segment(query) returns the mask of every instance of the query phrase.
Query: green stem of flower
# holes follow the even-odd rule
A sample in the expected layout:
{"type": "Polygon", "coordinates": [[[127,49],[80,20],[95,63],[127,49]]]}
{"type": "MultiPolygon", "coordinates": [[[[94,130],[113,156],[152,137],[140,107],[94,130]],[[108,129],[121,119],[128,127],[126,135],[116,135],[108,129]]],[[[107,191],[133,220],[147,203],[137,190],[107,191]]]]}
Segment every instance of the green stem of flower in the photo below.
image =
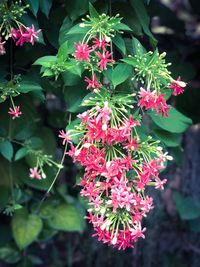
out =
{"type": "Polygon", "coordinates": [[[39,213],[41,207],[43,203],[48,196],[54,185],[59,175],[62,168],[61,166],[63,165],[65,157],[66,151],[67,151],[68,143],[66,143],[63,154],[60,164],[60,167],[58,169],[54,179],[47,191],[40,202],[36,211],[36,213],[39,213]]]}

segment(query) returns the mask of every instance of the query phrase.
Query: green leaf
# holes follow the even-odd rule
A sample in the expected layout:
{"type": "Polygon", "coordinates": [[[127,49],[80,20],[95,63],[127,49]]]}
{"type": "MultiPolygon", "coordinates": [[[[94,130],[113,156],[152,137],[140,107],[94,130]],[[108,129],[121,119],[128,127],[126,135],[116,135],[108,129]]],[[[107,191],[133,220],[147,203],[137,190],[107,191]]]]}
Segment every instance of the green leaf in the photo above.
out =
{"type": "Polygon", "coordinates": [[[80,42],[83,38],[90,28],[88,27],[80,27],[80,24],[77,24],[71,28],[67,33],[67,35],[65,32],[66,40],[69,40],[69,53],[72,53],[74,50],[74,42],[80,42]]]}
{"type": "Polygon", "coordinates": [[[16,243],[20,250],[25,248],[37,239],[38,236],[42,229],[42,221],[39,216],[32,214],[28,214],[28,212],[24,209],[19,209],[15,214],[12,219],[11,223],[13,236],[16,243]]]}
{"type": "Polygon", "coordinates": [[[18,87],[17,90],[22,93],[27,93],[32,91],[36,91],[40,90],[38,91],[42,90],[42,88],[39,84],[32,82],[21,82],[18,87]]]}
{"type": "Polygon", "coordinates": [[[40,209],[40,217],[44,218],[42,219],[47,219],[53,216],[54,210],[55,209],[53,201],[54,203],[54,200],[56,204],[56,200],[52,199],[53,200],[49,199],[45,201],[42,205],[40,209]]]}
{"type": "Polygon", "coordinates": [[[121,63],[119,63],[112,72],[112,82],[114,86],[115,87],[120,84],[124,82],[131,74],[132,73],[132,69],[129,65],[121,63]]]}
{"type": "Polygon", "coordinates": [[[44,70],[44,72],[41,70],[41,74],[43,72],[42,77],[49,77],[54,76],[54,72],[49,68],[48,68],[44,70]]]}
{"type": "Polygon", "coordinates": [[[113,38],[112,42],[113,40],[113,42],[123,55],[127,54],[126,53],[126,48],[124,40],[121,36],[122,35],[117,35],[113,38]]]}
{"type": "Polygon", "coordinates": [[[11,161],[13,156],[13,147],[11,142],[7,141],[4,141],[0,143],[0,152],[7,160],[11,161]]]}
{"type": "Polygon", "coordinates": [[[72,25],[72,22],[68,16],[64,19],[64,20],[59,32],[59,43],[60,45],[64,43],[64,42],[68,40],[68,39],[66,35],[66,34],[70,29],[72,25]]]}
{"type": "Polygon", "coordinates": [[[46,56],[39,58],[32,64],[35,65],[40,65],[45,67],[49,67],[51,64],[56,62],[57,61],[57,57],[55,56],[46,56]]]}
{"type": "Polygon", "coordinates": [[[80,106],[82,101],[84,97],[87,93],[84,82],[81,82],[76,85],[72,86],[69,86],[65,87],[64,94],[64,99],[67,105],[67,110],[74,113],[75,112],[80,112],[80,106]]]}
{"type": "MultiPolygon", "coordinates": [[[[62,73],[62,77],[63,79],[64,85],[69,86],[73,86],[79,83],[80,81],[80,77],[75,74],[72,73],[68,71],[64,71],[66,72],[62,73]]],[[[73,95],[73,92],[69,92],[72,93],[73,95]]]]}
{"type": "Polygon", "coordinates": [[[143,29],[144,33],[148,35],[151,39],[152,42],[154,46],[157,44],[157,41],[149,29],[150,19],[148,15],[144,4],[142,0],[130,0],[130,2],[137,15],[139,21],[143,29]]]}
{"type": "Polygon", "coordinates": [[[39,0],[26,0],[30,6],[32,11],[35,16],[36,16],[39,8],[39,0]]]}
{"type": "Polygon", "coordinates": [[[72,59],[68,62],[67,61],[65,65],[66,67],[68,72],[73,73],[71,74],[78,75],[80,78],[81,76],[81,75],[83,71],[83,70],[82,66],[80,62],[78,63],[77,64],[76,60],[72,59]]]}
{"type": "Polygon", "coordinates": [[[16,161],[23,158],[24,157],[28,154],[28,149],[25,147],[20,148],[16,153],[15,156],[15,161],[16,161]]]}
{"type": "Polygon", "coordinates": [[[14,264],[18,262],[21,258],[21,254],[20,253],[17,249],[12,246],[7,246],[0,248],[0,260],[1,260],[9,264],[14,264]]]}
{"type": "MultiPolygon", "coordinates": [[[[76,119],[72,121],[68,126],[67,124],[66,131],[68,131],[74,129],[75,126],[80,124],[81,120],[78,118],[76,118],[76,119]]],[[[78,144],[82,135],[80,134],[81,135],[76,135],[72,137],[72,140],[74,144],[78,144]]]]}
{"type": "Polygon", "coordinates": [[[59,60],[63,61],[67,59],[68,57],[68,41],[67,41],[63,43],[60,47],[58,51],[58,52],[57,56],[59,60]]]}
{"type": "Polygon", "coordinates": [[[138,39],[133,37],[132,39],[132,43],[133,49],[134,54],[137,54],[139,56],[144,55],[142,54],[146,53],[146,50],[139,41],[138,39]]]}
{"type": "Polygon", "coordinates": [[[52,4],[53,0],[39,0],[40,9],[46,16],[48,19],[49,14],[52,4]]]}
{"type": "Polygon", "coordinates": [[[162,140],[160,141],[162,142],[168,147],[176,147],[180,145],[181,137],[181,135],[179,134],[172,133],[162,130],[156,130],[158,129],[154,130],[154,132],[158,139],[162,140]]]}
{"type": "MultiPolygon", "coordinates": [[[[25,184],[32,188],[43,191],[47,191],[51,185],[55,177],[55,170],[52,170],[52,167],[47,168],[46,166],[44,169],[46,175],[46,179],[39,180],[35,179],[31,179],[28,177],[28,173],[26,179],[24,181],[25,184]]],[[[28,161],[32,161],[32,162],[36,159],[34,158],[30,158],[29,154],[28,156],[28,161]]],[[[34,163],[36,163],[35,161],[34,163]]],[[[34,165],[33,163],[32,165],[34,165]]]]}
{"type": "Polygon", "coordinates": [[[79,17],[87,12],[88,8],[88,4],[89,0],[69,0],[67,1],[68,9],[68,13],[71,19],[74,21],[79,17]]]}
{"type": "Polygon", "coordinates": [[[196,201],[191,197],[183,197],[180,193],[176,192],[175,192],[173,196],[174,198],[177,210],[181,218],[181,219],[186,220],[190,220],[198,218],[200,215],[200,203],[196,201]]]}
{"type": "Polygon", "coordinates": [[[91,3],[89,1],[89,13],[91,18],[99,18],[99,15],[97,11],[91,3]]]}
{"type": "Polygon", "coordinates": [[[156,125],[165,130],[172,133],[181,133],[185,131],[192,123],[192,120],[182,114],[173,107],[171,105],[169,112],[168,111],[169,115],[168,117],[162,117],[162,115],[159,115],[152,111],[149,111],[147,112],[156,125]]]}
{"type": "Polygon", "coordinates": [[[64,204],[61,204],[57,207],[55,208],[52,216],[49,220],[49,224],[53,229],[67,231],[77,231],[81,232],[83,230],[84,226],[84,221],[80,213],[80,212],[74,205],[68,204],[62,203],[64,204]]]}
{"type": "Polygon", "coordinates": [[[135,57],[127,57],[129,58],[122,59],[120,60],[128,64],[134,66],[132,67],[136,67],[138,64],[138,62],[137,62],[135,57]]]}
{"type": "Polygon", "coordinates": [[[114,29],[118,30],[127,31],[132,31],[132,30],[129,26],[125,24],[120,22],[121,23],[116,24],[114,28],[114,29]]]}

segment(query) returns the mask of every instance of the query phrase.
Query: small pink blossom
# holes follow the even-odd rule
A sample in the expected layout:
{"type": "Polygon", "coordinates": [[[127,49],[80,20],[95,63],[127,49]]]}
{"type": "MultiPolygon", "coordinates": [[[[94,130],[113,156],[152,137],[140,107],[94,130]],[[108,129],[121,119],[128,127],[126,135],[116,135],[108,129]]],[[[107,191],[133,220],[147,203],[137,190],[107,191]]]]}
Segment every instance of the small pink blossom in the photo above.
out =
{"type": "Polygon", "coordinates": [[[156,178],[155,187],[157,189],[164,190],[164,185],[166,184],[167,180],[168,179],[161,180],[158,178],[156,178]]]}
{"type": "Polygon", "coordinates": [[[98,51],[97,53],[96,51],[96,53],[100,60],[98,63],[98,67],[99,66],[101,71],[105,69],[106,69],[107,65],[107,63],[111,63],[115,62],[111,59],[110,58],[112,54],[113,53],[110,53],[107,51],[102,54],[98,51]]]}
{"type": "Polygon", "coordinates": [[[73,55],[74,56],[76,60],[81,61],[90,61],[90,54],[93,50],[90,48],[88,44],[80,43],[79,44],[75,43],[74,46],[75,44],[75,49],[76,49],[73,55]]]}
{"type": "Polygon", "coordinates": [[[33,46],[34,44],[35,39],[38,40],[39,40],[39,38],[38,33],[42,30],[40,29],[36,31],[35,32],[35,28],[33,24],[32,25],[31,27],[27,27],[26,29],[27,39],[28,37],[28,42],[30,42],[33,46]]]}
{"type": "Polygon", "coordinates": [[[4,47],[5,41],[2,41],[1,35],[0,37],[0,55],[4,55],[6,52],[4,47]]]}
{"type": "Polygon", "coordinates": [[[187,84],[185,82],[181,81],[181,77],[179,75],[177,81],[174,80],[168,87],[169,88],[173,89],[172,95],[176,96],[183,93],[184,91],[184,86],[185,88],[187,84]]]}
{"type": "Polygon", "coordinates": [[[21,46],[25,43],[27,42],[32,44],[33,45],[34,45],[34,41],[39,39],[38,34],[41,30],[42,29],[40,29],[36,31],[35,32],[35,28],[33,24],[31,25],[33,26],[25,28],[21,25],[19,28],[19,30],[14,28],[11,29],[10,35],[16,42],[16,46],[20,45],[21,46]]]}
{"type": "Polygon", "coordinates": [[[9,108],[9,110],[8,115],[9,113],[12,117],[12,119],[19,118],[22,114],[22,112],[20,110],[20,106],[16,106],[13,108],[9,108]]]}
{"type": "Polygon", "coordinates": [[[164,97],[164,94],[158,93],[158,95],[154,89],[154,91],[150,91],[150,89],[145,90],[145,89],[141,87],[140,89],[139,96],[140,100],[139,100],[138,104],[141,108],[145,108],[146,110],[150,109],[153,110],[155,109],[158,114],[162,114],[162,116],[168,116],[169,104],[168,106],[164,97]]]}
{"type": "Polygon", "coordinates": [[[110,46],[111,45],[107,43],[105,38],[104,38],[101,40],[97,39],[99,38],[94,37],[93,42],[93,47],[94,49],[98,48],[101,49],[106,50],[106,46],[110,46]]]}
{"type": "Polygon", "coordinates": [[[102,84],[98,82],[96,75],[94,74],[92,78],[92,80],[87,77],[85,77],[85,82],[89,83],[88,84],[88,87],[87,85],[86,89],[90,89],[90,88],[94,89],[93,92],[97,92],[101,91],[98,89],[102,87],[102,84]]]}
{"type": "Polygon", "coordinates": [[[69,131],[64,132],[64,130],[60,130],[62,131],[59,131],[59,133],[58,137],[62,138],[63,140],[62,144],[65,145],[65,143],[72,143],[71,140],[70,136],[69,135],[69,131]]]}
{"type": "Polygon", "coordinates": [[[29,173],[30,178],[34,178],[40,180],[42,179],[42,176],[40,175],[37,167],[33,167],[35,168],[31,168],[29,169],[30,173],[30,175],[29,173]]]}

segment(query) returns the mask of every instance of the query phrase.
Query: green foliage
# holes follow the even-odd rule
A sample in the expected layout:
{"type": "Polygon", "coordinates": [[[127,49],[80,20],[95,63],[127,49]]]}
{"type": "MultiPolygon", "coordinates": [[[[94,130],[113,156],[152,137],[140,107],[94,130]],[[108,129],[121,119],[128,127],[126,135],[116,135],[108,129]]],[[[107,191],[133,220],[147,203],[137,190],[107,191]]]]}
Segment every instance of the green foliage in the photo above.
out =
{"type": "Polygon", "coordinates": [[[0,152],[7,160],[11,161],[13,156],[13,147],[11,142],[7,141],[2,141],[0,144],[0,152]]]}
{"type": "Polygon", "coordinates": [[[176,205],[177,210],[180,216],[183,220],[190,220],[195,219],[199,217],[200,217],[200,203],[196,201],[191,197],[183,197],[180,193],[176,192],[175,194],[174,192],[174,198],[176,205]]]}
{"type": "Polygon", "coordinates": [[[20,253],[15,247],[9,246],[4,246],[6,247],[1,247],[0,250],[0,260],[2,260],[7,263],[9,264],[13,264],[18,262],[21,258],[21,254],[20,253]]]}
{"type": "Polygon", "coordinates": [[[16,212],[12,219],[12,224],[11,222],[13,236],[17,245],[19,249],[23,249],[29,245],[36,240],[38,236],[42,229],[42,220],[36,215],[32,214],[28,214],[28,212],[24,209],[17,212],[16,212]]]}
{"type": "Polygon", "coordinates": [[[50,217],[48,222],[51,227],[57,230],[68,231],[77,231],[82,232],[84,228],[84,220],[81,213],[80,212],[74,205],[62,203],[60,205],[56,207],[51,214],[51,217],[50,217]]]}
{"type": "Polygon", "coordinates": [[[162,115],[158,115],[151,111],[148,112],[149,115],[156,125],[165,130],[172,133],[181,133],[185,131],[192,123],[191,119],[185,116],[175,109],[176,108],[170,107],[169,113],[169,117],[162,117],[162,115]]]}
{"type": "Polygon", "coordinates": [[[122,83],[127,80],[130,76],[132,72],[132,68],[126,64],[120,63],[122,64],[118,64],[114,69],[113,71],[112,69],[112,76],[111,80],[114,86],[114,88],[118,85],[122,83]]]}

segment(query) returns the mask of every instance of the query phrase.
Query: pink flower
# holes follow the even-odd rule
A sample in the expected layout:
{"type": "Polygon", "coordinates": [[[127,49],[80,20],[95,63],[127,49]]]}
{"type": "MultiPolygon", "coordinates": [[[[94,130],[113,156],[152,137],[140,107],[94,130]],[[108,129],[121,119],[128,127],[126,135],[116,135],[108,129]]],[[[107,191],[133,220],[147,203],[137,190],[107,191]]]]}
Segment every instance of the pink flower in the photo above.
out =
{"type": "Polygon", "coordinates": [[[130,188],[124,183],[119,183],[121,184],[112,187],[111,192],[111,196],[110,196],[112,203],[113,208],[113,212],[116,213],[117,209],[120,208],[124,208],[128,211],[130,211],[132,206],[132,204],[136,203],[133,193],[129,190],[132,188],[130,188]]]}
{"type": "Polygon", "coordinates": [[[107,63],[115,62],[111,59],[110,60],[110,55],[111,57],[112,53],[110,53],[107,51],[102,54],[98,51],[97,53],[96,51],[96,53],[100,60],[98,63],[98,67],[99,66],[101,71],[105,69],[106,69],[107,63]]]}
{"type": "Polygon", "coordinates": [[[42,179],[42,176],[40,175],[37,167],[32,168],[28,169],[30,170],[30,172],[29,176],[32,178],[34,178],[40,180],[42,179]]]}
{"type": "Polygon", "coordinates": [[[131,235],[135,240],[135,241],[139,240],[137,239],[140,238],[140,237],[144,239],[145,237],[144,233],[146,230],[146,228],[143,228],[143,230],[140,223],[136,225],[135,224],[134,228],[132,228],[130,229],[131,233],[131,235]]]}
{"type": "Polygon", "coordinates": [[[21,36],[20,31],[14,28],[12,28],[10,32],[10,37],[14,39],[14,40],[20,37],[21,36]]]}
{"type": "Polygon", "coordinates": [[[173,89],[172,95],[176,96],[183,93],[184,91],[184,89],[182,88],[186,87],[187,84],[185,82],[181,81],[181,77],[179,75],[177,81],[174,80],[174,81],[167,87],[173,89]]]}
{"type": "Polygon", "coordinates": [[[30,42],[33,46],[34,44],[34,39],[39,40],[39,38],[38,33],[42,30],[40,29],[36,31],[35,32],[35,28],[33,24],[32,25],[31,27],[27,27],[26,29],[26,33],[25,33],[27,36],[27,42],[30,42]]]}
{"type": "Polygon", "coordinates": [[[92,88],[94,89],[93,92],[97,92],[101,91],[98,89],[102,87],[102,84],[98,82],[96,75],[94,74],[92,78],[92,80],[91,80],[87,77],[85,77],[85,82],[89,83],[87,84],[89,85],[85,88],[88,89],[92,88]]]}
{"type": "Polygon", "coordinates": [[[20,106],[16,106],[12,109],[13,108],[9,108],[9,110],[8,115],[9,113],[12,117],[12,119],[19,118],[22,114],[22,112],[20,110],[20,106]]]}
{"type": "Polygon", "coordinates": [[[142,108],[144,107],[146,110],[150,109],[154,110],[155,109],[158,114],[162,113],[162,116],[168,116],[168,111],[170,107],[167,104],[165,99],[164,98],[164,94],[158,93],[158,95],[154,89],[154,91],[150,91],[150,89],[145,90],[145,89],[141,87],[140,89],[139,96],[140,99],[138,105],[139,106],[142,108]]]}
{"type": "Polygon", "coordinates": [[[6,41],[2,42],[2,38],[0,36],[0,55],[2,55],[6,53],[4,46],[5,42],[6,41]]]}
{"type": "Polygon", "coordinates": [[[106,43],[106,39],[104,38],[101,40],[97,39],[99,38],[94,37],[93,42],[93,47],[94,49],[99,48],[105,50],[106,50],[106,46],[110,46],[110,44],[106,43]]]}
{"type": "Polygon", "coordinates": [[[166,184],[167,180],[168,179],[161,180],[158,178],[156,178],[155,187],[157,189],[165,190],[164,189],[164,185],[166,184]]]}
{"type": "Polygon", "coordinates": [[[41,30],[40,28],[38,31],[35,31],[35,28],[33,24],[31,25],[33,26],[25,28],[21,25],[19,28],[19,30],[12,28],[10,34],[10,35],[14,40],[18,40],[16,41],[16,45],[20,45],[21,46],[26,42],[31,43],[33,46],[35,38],[37,40],[39,39],[38,34],[41,30]]]}
{"type": "Polygon", "coordinates": [[[88,44],[80,43],[78,44],[76,43],[74,44],[76,49],[74,54],[72,55],[74,56],[76,60],[81,61],[90,61],[89,57],[91,52],[93,51],[89,46],[88,44]]]}
{"type": "Polygon", "coordinates": [[[71,140],[70,136],[69,135],[69,131],[65,132],[63,131],[65,130],[61,130],[60,132],[59,130],[59,135],[57,136],[63,139],[63,140],[62,144],[65,145],[65,143],[72,143],[71,140]]]}

